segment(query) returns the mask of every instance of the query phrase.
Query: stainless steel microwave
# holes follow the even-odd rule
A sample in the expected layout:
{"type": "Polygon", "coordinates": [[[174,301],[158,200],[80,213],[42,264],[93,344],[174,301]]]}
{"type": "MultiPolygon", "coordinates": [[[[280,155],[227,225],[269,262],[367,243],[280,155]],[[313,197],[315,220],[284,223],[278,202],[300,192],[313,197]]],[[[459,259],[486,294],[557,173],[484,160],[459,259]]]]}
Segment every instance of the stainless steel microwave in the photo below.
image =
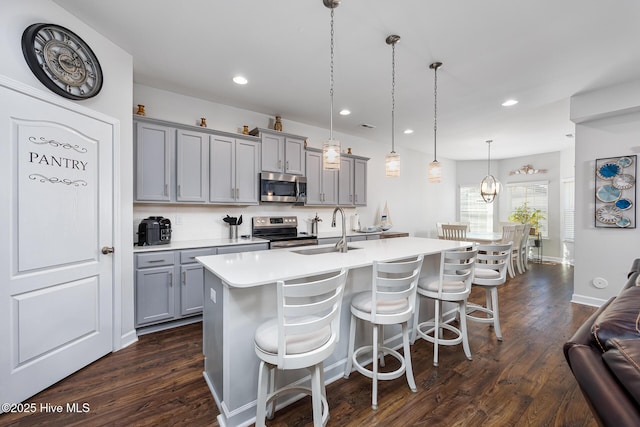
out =
{"type": "Polygon", "coordinates": [[[302,204],[306,202],[306,177],[287,174],[267,173],[260,173],[260,182],[261,202],[297,203],[302,204]]]}

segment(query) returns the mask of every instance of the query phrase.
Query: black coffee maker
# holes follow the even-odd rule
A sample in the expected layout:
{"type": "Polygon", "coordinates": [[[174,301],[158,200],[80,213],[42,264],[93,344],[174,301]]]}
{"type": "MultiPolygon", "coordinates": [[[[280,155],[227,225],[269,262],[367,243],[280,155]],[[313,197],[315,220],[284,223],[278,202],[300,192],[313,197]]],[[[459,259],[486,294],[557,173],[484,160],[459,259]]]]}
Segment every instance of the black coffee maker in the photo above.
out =
{"type": "Polygon", "coordinates": [[[151,245],[158,245],[170,243],[171,237],[171,224],[170,220],[161,216],[151,216],[142,220],[138,228],[138,246],[151,245]]]}

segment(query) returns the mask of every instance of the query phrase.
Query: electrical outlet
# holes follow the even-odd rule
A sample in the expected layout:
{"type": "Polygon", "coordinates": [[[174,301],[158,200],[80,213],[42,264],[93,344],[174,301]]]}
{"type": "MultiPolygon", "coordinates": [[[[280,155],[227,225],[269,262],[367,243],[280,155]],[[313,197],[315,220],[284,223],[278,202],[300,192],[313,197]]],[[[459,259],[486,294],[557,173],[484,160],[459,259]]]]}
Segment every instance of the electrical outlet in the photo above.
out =
{"type": "Polygon", "coordinates": [[[183,223],[183,216],[181,215],[176,215],[176,225],[182,225],[183,223]]]}
{"type": "Polygon", "coordinates": [[[216,291],[212,288],[210,290],[210,298],[213,303],[216,303],[217,301],[216,291]]]}

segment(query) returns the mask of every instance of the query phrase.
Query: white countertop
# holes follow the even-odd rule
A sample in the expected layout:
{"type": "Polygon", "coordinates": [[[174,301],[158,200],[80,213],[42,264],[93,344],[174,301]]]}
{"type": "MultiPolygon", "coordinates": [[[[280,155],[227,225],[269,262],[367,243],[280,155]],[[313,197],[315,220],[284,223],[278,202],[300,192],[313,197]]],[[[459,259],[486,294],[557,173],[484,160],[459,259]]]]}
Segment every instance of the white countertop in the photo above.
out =
{"type": "Polygon", "coordinates": [[[356,268],[372,265],[374,260],[383,261],[390,261],[402,259],[421,254],[427,255],[439,253],[443,251],[470,246],[469,242],[462,242],[412,237],[390,239],[370,240],[349,243],[349,247],[360,248],[350,250],[346,253],[337,252],[324,254],[308,255],[299,254],[293,251],[333,246],[329,245],[249,252],[232,254],[205,256],[196,258],[203,266],[221,279],[228,286],[243,288],[257,286],[283,280],[289,280],[333,271],[343,268],[356,268]]]}
{"type": "Polygon", "coordinates": [[[134,246],[133,253],[150,252],[154,251],[173,250],[212,247],[242,245],[260,243],[268,243],[268,240],[257,238],[250,238],[246,239],[242,238],[238,239],[220,238],[216,239],[189,240],[181,241],[172,241],[168,244],[163,245],[143,246],[134,246]]]}

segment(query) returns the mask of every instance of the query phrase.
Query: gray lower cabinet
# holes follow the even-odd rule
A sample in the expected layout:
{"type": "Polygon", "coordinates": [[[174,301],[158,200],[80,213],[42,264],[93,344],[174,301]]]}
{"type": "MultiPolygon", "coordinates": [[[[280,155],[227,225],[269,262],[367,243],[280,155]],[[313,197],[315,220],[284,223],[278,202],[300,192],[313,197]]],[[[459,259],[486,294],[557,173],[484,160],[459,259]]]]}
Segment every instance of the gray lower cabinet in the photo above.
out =
{"type": "Polygon", "coordinates": [[[176,317],[175,293],[175,255],[173,251],[162,251],[135,255],[136,274],[135,293],[136,326],[142,326],[172,320],[176,317]]]}
{"type": "Polygon", "coordinates": [[[204,300],[204,267],[196,261],[196,257],[209,255],[264,250],[269,248],[268,243],[261,243],[169,251],[161,251],[135,254],[135,327],[144,327],[166,322],[170,322],[202,313],[204,300]]]}
{"type": "MultiPolygon", "coordinates": [[[[357,235],[347,236],[347,242],[353,242],[369,240],[375,240],[380,239],[380,234],[363,234],[361,235],[357,235]]],[[[325,238],[318,238],[318,245],[329,244],[333,244],[337,243],[340,239],[340,237],[329,237],[325,238]]]]}

